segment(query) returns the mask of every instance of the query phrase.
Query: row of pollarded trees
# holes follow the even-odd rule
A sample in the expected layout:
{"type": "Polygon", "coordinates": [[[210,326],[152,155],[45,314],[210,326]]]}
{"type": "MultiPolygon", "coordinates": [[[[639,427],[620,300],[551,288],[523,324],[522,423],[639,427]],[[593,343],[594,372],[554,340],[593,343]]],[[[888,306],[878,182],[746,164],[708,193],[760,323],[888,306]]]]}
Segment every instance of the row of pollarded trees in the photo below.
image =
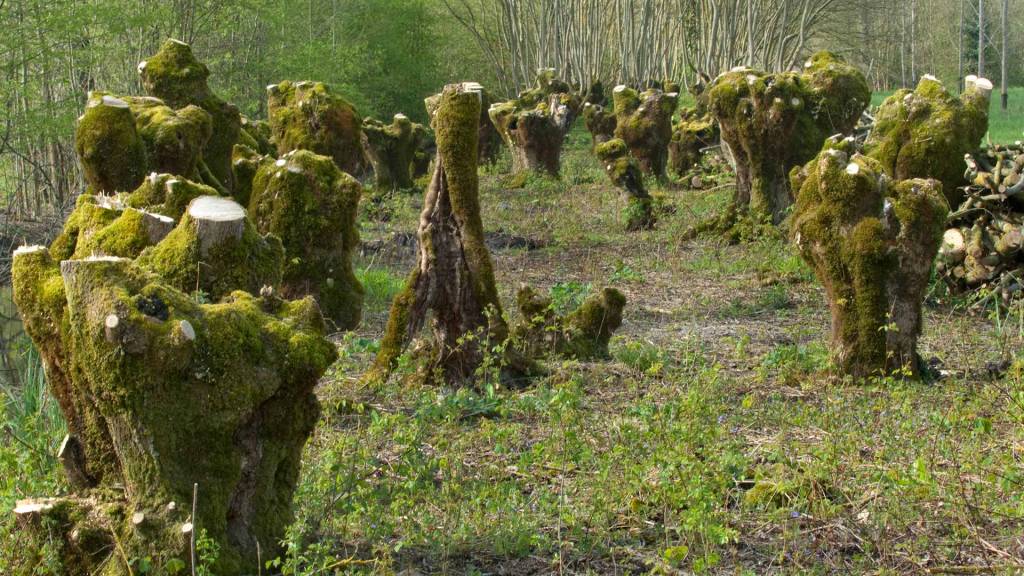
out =
{"type": "Polygon", "coordinates": [[[955,97],[934,77],[924,77],[915,91],[899,91],[882,104],[865,141],[851,135],[871,97],[862,74],[831,53],[819,53],[806,62],[803,72],[768,74],[740,67],[722,75],[711,83],[706,94],[709,111],[720,128],[723,147],[731,154],[738,178],[731,208],[703,229],[726,234],[733,242],[776,225],[787,225],[795,245],[825,287],[832,315],[832,356],[841,373],[858,377],[897,373],[917,377],[923,368],[915,346],[922,329],[921,306],[942,237],[948,212],[962,200],[958,188],[964,181],[964,155],[977,150],[986,131],[991,82],[969,76],[963,96],[955,97]]]}
{"type": "Polygon", "coordinates": [[[222,574],[257,573],[260,555],[274,557],[288,522],[304,444],[320,413],[313,387],[337,355],[326,334],[358,325],[364,293],[352,270],[351,251],[358,245],[357,210],[362,185],[347,171],[358,173],[364,163],[361,120],[352,106],[317,82],[281,83],[268,88],[269,122],[247,120],[208,87],[208,70],[183,42],[169,41],[139,66],[145,97],[92,92],[75,131],[76,150],[89,186],[52,245],[20,248],[13,258],[14,299],[46,366],[48,384],[69,426],[60,454],[73,492],[66,496],[21,501],[15,511],[28,542],[17,561],[29,572],[44,561],[68,574],[131,574],[143,559],[158,573],[183,572],[199,530],[219,545],[215,572],[222,574]]]}
{"type": "MultiPolygon", "coordinates": [[[[13,563],[28,574],[41,566],[67,574],[132,574],[143,559],[156,574],[184,572],[200,532],[217,544],[216,574],[256,574],[262,560],[276,556],[288,522],[303,449],[320,413],[313,387],[337,355],[327,332],[354,328],[361,318],[362,292],[349,258],[358,241],[356,214],[362,186],[350,173],[362,170],[364,143],[383,151],[372,161],[390,164],[377,174],[407,170],[415,157],[394,153],[414,129],[399,116],[389,127],[362,121],[350,104],[319,82],[284,82],[268,87],[269,122],[247,120],[209,89],[206,68],[184,43],[169,41],[138,67],[148,96],[128,96],[93,92],[76,130],[76,146],[89,186],[51,246],[22,247],[13,259],[14,299],[46,366],[48,384],[69,426],[59,454],[72,490],[69,495],[20,501],[15,512],[24,543],[13,563]]],[[[512,327],[503,317],[480,217],[477,172],[480,157],[493,153],[482,136],[486,97],[480,85],[462,83],[426,100],[439,150],[420,225],[420,260],[395,303],[373,376],[386,377],[400,353],[429,321],[432,336],[416,358],[425,380],[466,384],[489,365],[515,381],[539,370],[535,360],[547,352],[584,358],[607,355],[608,340],[620,322],[625,297],[609,288],[566,316],[554,314],[549,303],[527,288],[518,294],[523,320],[512,327]]]]}

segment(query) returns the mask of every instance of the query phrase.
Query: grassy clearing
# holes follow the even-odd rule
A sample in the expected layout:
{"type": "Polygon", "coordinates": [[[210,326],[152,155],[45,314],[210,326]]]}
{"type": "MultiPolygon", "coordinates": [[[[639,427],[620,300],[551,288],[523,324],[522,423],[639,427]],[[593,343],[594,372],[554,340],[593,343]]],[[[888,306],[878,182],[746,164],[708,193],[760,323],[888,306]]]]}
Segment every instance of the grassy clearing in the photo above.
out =
{"type": "MultiPolygon", "coordinates": [[[[677,240],[686,227],[726,204],[729,189],[709,193],[666,187],[658,230],[628,235],[621,231],[622,199],[587,152],[586,134],[573,132],[562,181],[532,178],[524,189],[507,189],[500,173],[485,173],[482,188],[486,231],[542,240],[540,249],[496,250],[497,270],[506,308],[521,281],[548,290],[566,306],[604,285],[615,285],[629,296],[625,325],[613,342],[613,359],[599,363],[557,362],[550,375],[525,391],[509,391],[485,381],[474,391],[410,387],[397,380],[381,388],[366,388],[358,379],[372,357],[387,311],[386,298],[370,298],[364,327],[340,340],[343,358],[320,389],[326,416],[309,447],[298,501],[300,516],[289,539],[294,553],[286,563],[296,574],[338,570],[385,574],[411,569],[428,573],[505,574],[708,573],[734,574],[921,573],[935,568],[1011,572],[1024,555],[1024,378],[1016,373],[992,379],[987,368],[1015,356],[1022,342],[1021,310],[992,317],[967,314],[958,303],[929,303],[924,352],[951,375],[930,385],[882,381],[860,387],[829,381],[820,375],[827,364],[827,308],[812,275],[782,238],[741,246],[677,240]]],[[[412,265],[414,253],[388,239],[415,230],[415,197],[384,225],[367,225],[364,238],[393,248],[366,256],[393,287],[412,265]]]]}
{"type": "MultiPolygon", "coordinates": [[[[384,328],[390,300],[416,259],[408,238],[415,232],[420,197],[401,193],[364,208],[363,253],[357,264],[367,293],[363,327],[337,338],[341,357],[319,389],[324,417],[308,446],[296,502],[298,519],[287,536],[288,555],[276,567],[285,574],[394,573],[508,574],[818,574],[1015,573],[1024,557],[1024,370],[1014,367],[1004,376],[993,366],[1016,361],[1024,339],[1024,307],[979,316],[937,290],[927,306],[923,353],[948,374],[935,383],[910,384],[885,379],[860,387],[826,379],[828,313],[820,286],[782,237],[731,247],[710,239],[678,240],[689,226],[725,205],[730,189],[701,192],[677,186],[652,187],[662,200],[657,230],[626,235],[621,217],[625,203],[588,151],[588,136],[579,128],[571,134],[562,180],[530,179],[524,189],[508,189],[501,168],[482,172],[482,203],[487,233],[531,240],[533,245],[494,250],[501,296],[510,315],[515,288],[524,281],[551,293],[563,308],[608,284],[628,295],[625,323],[612,343],[612,359],[598,363],[555,362],[549,375],[526,390],[506,390],[486,379],[473,391],[404,386],[399,378],[374,389],[359,383],[384,328]]],[[[53,419],[52,405],[27,386],[7,407],[7,419],[42,444],[32,450],[13,440],[0,449],[2,505],[17,496],[51,494],[61,489],[50,453],[63,433],[53,419]]]]}

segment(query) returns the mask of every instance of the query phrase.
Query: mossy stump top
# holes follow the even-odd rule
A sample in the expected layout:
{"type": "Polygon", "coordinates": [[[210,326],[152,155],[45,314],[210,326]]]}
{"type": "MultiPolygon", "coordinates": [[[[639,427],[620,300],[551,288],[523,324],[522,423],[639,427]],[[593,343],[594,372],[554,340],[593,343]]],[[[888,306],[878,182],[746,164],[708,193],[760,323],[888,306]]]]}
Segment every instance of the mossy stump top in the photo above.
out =
{"type": "Polygon", "coordinates": [[[362,143],[362,118],[353,105],[322,82],[302,81],[297,82],[285,81],[268,87],[268,115],[273,139],[280,155],[296,150],[308,150],[320,155],[330,157],[341,170],[355,176],[360,175],[365,165],[362,143]]]}

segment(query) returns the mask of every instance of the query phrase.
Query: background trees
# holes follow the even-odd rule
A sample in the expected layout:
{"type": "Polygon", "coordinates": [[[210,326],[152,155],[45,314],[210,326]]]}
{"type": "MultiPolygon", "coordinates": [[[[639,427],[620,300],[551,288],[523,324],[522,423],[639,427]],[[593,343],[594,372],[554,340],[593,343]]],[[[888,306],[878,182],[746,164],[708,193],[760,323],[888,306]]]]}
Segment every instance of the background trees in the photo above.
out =
{"type": "Polygon", "coordinates": [[[476,0],[39,0],[0,0],[0,129],[0,201],[4,210],[20,217],[40,217],[66,205],[81,187],[69,137],[89,89],[102,89],[117,93],[141,93],[134,64],[167,36],[190,42],[211,68],[216,91],[251,117],[265,116],[265,86],[287,78],[320,80],[330,83],[366,115],[388,118],[400,111],[417,121],[425,120],[422,99],[447,82],[476,79],[501,96],[512,95],[531,82],[538,67],[554,66],[562,77],[584,88],[598,78],[607,86],[671,79],[687,87],[701,74],[712,76],[739,64],[775,71],[798,66],[811,51],[828,46],[862,68],[876,91],[911,85],[924,73],[936,74],[948,84],[984,65],[984,73],[998,83],[1005,44],[1007,85],[1019,84],[1024,75],[1022,60],[1024,22],[1010,20],[1003,35],[1003,15],[1019,13],[1023,0],[952,0],[476,0]]]}

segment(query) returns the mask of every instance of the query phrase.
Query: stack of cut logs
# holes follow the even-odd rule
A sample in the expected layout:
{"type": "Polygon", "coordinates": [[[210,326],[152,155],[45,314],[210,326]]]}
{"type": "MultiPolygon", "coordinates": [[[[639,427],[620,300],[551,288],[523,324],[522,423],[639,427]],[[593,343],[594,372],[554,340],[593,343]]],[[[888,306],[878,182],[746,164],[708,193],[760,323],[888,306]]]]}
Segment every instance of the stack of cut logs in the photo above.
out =
{"type": "Polygon", "coordinates": [[[956,293],[978,289],[990,289],[992,294],[1006,300],[1017,295],[1024,289],[1024,253],[1022,247],[1024,224],[1024,145],[1019,142],[1011,146],[994,145],[966,157],[968,185],[962,189],[963,199],[958,208],[950,212],[936,271],[956,293]]]}

